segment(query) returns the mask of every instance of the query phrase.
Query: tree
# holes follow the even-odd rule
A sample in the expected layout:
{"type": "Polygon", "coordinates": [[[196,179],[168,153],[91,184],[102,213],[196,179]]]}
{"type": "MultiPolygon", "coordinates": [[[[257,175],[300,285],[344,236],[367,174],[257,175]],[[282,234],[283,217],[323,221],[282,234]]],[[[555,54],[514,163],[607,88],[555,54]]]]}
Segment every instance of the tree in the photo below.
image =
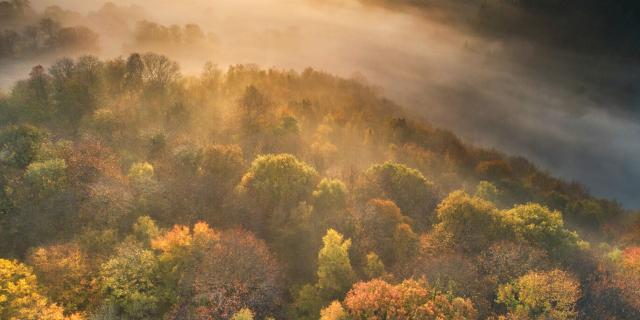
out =
{"type": "Polygon", "coordinates": [[[49,73],[53,76],[54,97],[56,104],[56,114],[62,119],[74,135],[84,115],[90,115],[97,109],[104,97],[103,63],[96,58],[91,56],[82,56],[76,61],[68,58],[64,58],[58,61],[50,68],[49,73]]]}
{"type": "Polygon", "coordinates": [[[499,203],[502,196],[501,192],[495,185],[490,182],[486,181],[481,181],[476,188],[475,196],[494,203],[499,203]]]}
{"type": "Polygon", "coordinates": [[[116,316],[126,319],[143,319],[154,318],[162,314],[161,310],[164,305],[160,284],[158,259],[151,250],[143,249],[138,243],[125,242],[116,250],[116,255],[101,265],[99,273],[99,282],[102,293],[105,297],[105,303],[114,310],[116,316]]]}
{"type": "Polygon", "coordinates": [[[342,181],[335,179],[330,179],[324,178],[319,183],[312,195],[313,197],[314,217],[317,221],[319,228],[325,230],[329,228],[339,228],[348,224],[345,218],[347,211],[347,199],[348,195],[346,186],[342,181]]]}
{"type": "Polygon", "coordinates": [[[128,58],[126,64],[126,70],[124,83],[126,88],[130,91],[136,91],[141,88],[143,83],[143,79],[144,63],[140,54],[136,53],[132,53],[128,58]]]}
{"type": "Polygon", "coordinates": [[[34,66],[29,75],[29,80],[18,82],[13,92],[13,96],[16,100],[16,103],[20,105],[25,110],[21,110],[20,114],[25,118],[32,121],[41,122],[52,119],[55,113],[52,96],[52,78],[41,65],[34,66]]]}
{"type": "Polygon", "coordinates": [[[550,254],[558,257],[562,257],[574,250],[582,246],[583,242],[575,232],[571,232],[564,228],[564,224],[561,213],[557,211],[551,211],[546,207],[533,203],[517,206],[510,210],[506,211],[503,218],[507,227],[513,231],[517,239],[523,240],[547,250],[550,254]]]}
{"type": "Polygon", "coordinates": [[[360,196],[366,201],[372,198],[384,198],[392,200],[400,208],[402,212],[410,217],[414,220],[414,224],[421,230],[425,229],[431,223],[432,217],[431,213],[437,202],[437,192],[433,183],[429,181],[417,170],[405,166],[401,164],[391,162],[387,162],[383,164],[373,166],[364,173],[364,180],[361,184],[360,196]]]}
{"type": "Polygon", "coordinates": [[[231,319],[232,320],[252,320],[254,319],[254,315],[252,311],[249,309],[243,308],[235,314],[233,316],[231,319]]]}
{"type": "Polygon", "coordinates": [[[33,266],[35,274],[37,275],[40,283],[44,286],[47,296],[57,303],[64,307],[67,312],[81,312],[87,307],[89,298],[92,293],[90,268],[88,258],[77,244],[71,243],[66,244],[56,245],[44,247],[39,247],[33,250],[28,258],[29,263],[33,266]]]}
{"type": "MultiPolygon", "coordinates": [[[[146,53],[141,56],[144,67],[142,70],[141,75],[145,89],[147,94],[154,94],[162,96],[162,95],[166,94],[171,87],[180,77],[180,69],[178,64],[165,56],[153,53],[146,53]]],[[[138,71],[137,68],[136,58],[132,56],[132,65],[133,71],[138,71]]]]}
{"type": "Polygon", "coordinates": [[[323,213],[327,212],[344,210],[347,205],[347,190],[345,184],[341,181],[337,179],[329,179],[325,178],[321,180],[313,194],[313,203],[316,211],[323,213]]]}
{"type": "Polygon", "coordinates": [[[205,252],[201,262],[197,265],[193,285],[193,296],[190,302],[195,313],[202,319],[229,319],[237,312],[244,308],[252,310],[259,319],[275,314],[282,301],[283,293],[280,268],[264,242],[257,239],[249,232],[236,229],[222,232],[219,240],[205,252]]]}
{"type": "Polygon", "coordinates": [[[0,318],[10,320],[64,320],[63,309],[54,304],[50,304],[47,298],[41,294],[38,288],[37,280],[31,269],[25,265],[15,261],[0,259],[0,318]]]}
{"type": "Polygon", "coordinates": [[[332,229],[329,229],[323,239],[323,245],[318,254],[318,259],[317,282],[314,284],[306,284],[299,290],[294,300],[292,308],[293,316],[297,319],[313,320],[319,317],[321,308],[327,303],[343,296],[355,280],[356,276],[352,268],[348,252],[351,245],[351,240],[344,240],[343,235],[332,229]]]}
{"type": "Polygon", "coordinates": [[[67,165],[64,159],[52,159],[39,162],[32,162],[27,168],[25,172],[24,179],[28,189],[36,199],[42,199],[64,191],[68,187],[67,170],[67,165]]]}
{"type": "Polygon", "coordinates": [[[475,197],[470,196],[461,191],[455,191],[450,194],[440,203],[437,209],[437,217],[439,222],[435,227],[436,230],[448,233],[452,235],[457,245],[469,252],[475,252],[487,247],[494,240],[505,235],[501,228],[501,218],[499,213],[493,204],[485,200],[475,197]]]}
{"type": "Polygon", "coordinates": [[[268,97],[262,93],[254,86],[250,85],[246,89],[244,94],[240,100],[240,114],[241,120],[240,120],[242,131],[245,136],[251,136],[256,134],[265,128],[269,121],[270,110],[272,106],[272,103],[268,97]]]}
{"type": "Polygon", "coordinates": [[[21,169],[25,168],[37,158],[42,143],[46,141],[48,134],[43,130],[33,126],[27,125],[21,125],[19,126],[11,126],[3,128],[0,132],[0,162],[6,165],[21,169]]]}
{"type": "Polygon", "coordinates": [[[146,247],[150,247],[153,240],[160,236],[161,231],[154,220],[148,216],[142,216],[137,219],[136,223],[132,226],[132,234],[135,239],[146,247]]]}
{"type": "MultiPolygon", "coordinates": [[[[240,180],[246,167],[243,151],[238,145],[211,145],[204,148],[201,167],[203,184],[202,188],[205,207],[212,212],[221,211],[226,199],[230,197],[235,186],[240,180]]],[[[218,217],[214,221],[221,223],[228,222],[232,218],[226,216],[218,217]]]]}
{"type": "Polygon", "coordinates": [[[265,224],[269,226],[275,221],[280,222],[288,221],[287,216],[293,208],[297,206],[299,202],[309,200],[313,190],[317,183],[318,175],[315,169],[290,154],[279,154],[277,155],[266,155],[257,157],[242,178],[238,186],[238,190],[246,199],[254,209],[252,220],[259,230],[265,230],[265,224]]]}
{"type": "Polygon", "coordinates": [[[320,316],[320,320],[347,320],[348,316],[344,309],[339,301],[335,301],[325,308],[321,310],[320,316]]]}
{"type": "Polygon", "coordinates": [[[503,242],[497,242],[487,249],[481,252],[476,258],[476,265],[478,266],[479,272],[487,277],[490,282],[496,289],[499,284],[506,283],[526,274],[529,270],[539,270],[537,271],[549,270],[552,265],[545,251],[525,243],[503,242]]]}
{"type": "Polygon", "coordinates": [[[19,250],[23,250],[31,246],[44,242],[63,238],[69,235],[63,231],[71,229],[73,222],[73,214],[75,210],[76,202],[73,191],[70,187],[67,172],[67,163],[62,159],[52,159],[30,163],[19,180],[14,180],[12,200],[17,211],[11,218],[10,223],[14,232],[14,246],[19,250]]]}
{"type": "Polygon", "coordinates": [[[349,288],[355,279],[355,274],[352,268],[349,257],[349,250],[351,243],[350,239],[344,240],[342,235],[333,229],[329,229],[323,239],[323,246],[318,255],[318,269],[317,273],[318,279],[317,286],[321,291],[323,296],[330,300],[341,297],[349,288]]]}
{"type": "Polygon", "coordinates": [[[577,315],[575,308],[577,302],[581,295],[578,281],[566,272],[556,269],[546,272],[540,272],[532,271],[512,282],[504,285],[499,288],[496,301],[505,305],[512,316],[514,316],[518,319],[556,319],[560,320],[569,319],[575,319],[577,315]]]}
{"type": "Polygon", "coordinates": [[[104,181],[100,181],[89,186],[86,191],[87,199],[80,204],[77,224],[84,227],[98,230],[109,229],[116,230],[120,232],[124,232],[129,229],[135,221],[135,200],[128,186],[121,183],[104,181]]]}
{"type": "Polygon", "coordinates": [[[163,191],[162,186],[157,179],[154,166],[147,162],[139,162],[133,164],[129,170],[127,176],[133,189],[134,205],[137,214],[150,214],[157,219],[161,218],[165,218],[163,214],[168,206],[163,196],[163,191]]]}
{"type": "Polygon", "coordinates": [[[394,266],[397,262],[402,261],[413,255],[417,246],[418,241],[417,237],[410,226],[406,223],[410,220],[401,214],[400,210],[392,201],[377,199],[373,199],[368,201],[364,211],[358,218],[362,227],[359,238],[358,245],[367,252],[371,251],[376,252],[387,266],[394,266]]]}
{"type": "Polygon", "coordinates": [[[385,266],[378,256],[378,255],[372,252],[366,255],[366,262],[364,272],[365,275],[369,280],[382,277],[386,274],[385,266]]]}
{"type": "Polygon", "coordinates": [[[470,300],[439,293],[432,290],[424,281],[406,280],[400,284],[394,286],[382,280],[371,280],[371,281],[357,283],[346,296],[343,304],[348,314],[350,319],[358,320],[379,319],[414,320],[426,320],[447,319],[460,320],[473,319],[477,318],[477,313],[470,300]]]}
{"type": "Polygon", "coordinates": [[[320,310],[327,301],[323,298],[319,289],[316,284],[304,284],[297,292],[294,298],[292,305],[290,306],[291,318],[302,320],[314,320],[318,319],[320,310]]]}

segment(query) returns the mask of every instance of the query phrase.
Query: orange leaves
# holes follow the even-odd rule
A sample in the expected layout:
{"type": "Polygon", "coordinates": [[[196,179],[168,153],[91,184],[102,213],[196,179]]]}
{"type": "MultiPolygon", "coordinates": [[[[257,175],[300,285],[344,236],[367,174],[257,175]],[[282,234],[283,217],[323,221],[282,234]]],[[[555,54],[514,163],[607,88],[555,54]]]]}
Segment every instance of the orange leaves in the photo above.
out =
{"type": "Polygon", "coordinates": [[[199,222],[194,225],[192,231],[188,226],[176,225],[169,231],[162,236],[156,238],[151,241],[151,248],[162,251],[165,255],[172,256],[180,256],[190,252],[195,248],[203,249],[212,244],[219,239],[219,233],[213,229],[205,222],[199,222]]]}
{"type": "Polygon", "coordinates": [[[636,273],[640,274],[640,247],[629,247],[623,251],[622,264],[625,269],[636,272],[636,273]]]}
{"type": "Polygon", "coordinates": [[[369,282],[362,282],[355,285],[344,300],[344,304],[349,314],[356,320],[363,319],[372,320],[395,319],[399,320],[442,319],[476,319],[477,313],[470,300],[433,292],[424,281],[406,280],[400,284],[395,286],[381,280],[376,279],[369,282]]]}

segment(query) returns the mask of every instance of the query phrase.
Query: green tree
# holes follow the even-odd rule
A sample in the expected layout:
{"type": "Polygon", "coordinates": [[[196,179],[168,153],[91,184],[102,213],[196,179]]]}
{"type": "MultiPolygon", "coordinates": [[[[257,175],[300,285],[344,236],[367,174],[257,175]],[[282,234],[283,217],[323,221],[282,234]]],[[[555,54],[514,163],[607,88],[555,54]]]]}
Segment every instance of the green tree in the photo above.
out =
{"type": "Polygon", "coordinates": [[[350,239],[344,240],[343,235],[332,229],[329,229],[323,239],[323,245],[318,254],[318,259],[317,282],[314,284],[306,284],[298,291],[293,303],[292,308],[293,317],[297,319],[312,320],[319,318],[321,308],[329,302],[342,297],[348,290],[356,278],[355,272],[352,268],[349,256],[349,250],[351,243],[350,239]]]}
{"type": "Polygon", "coordinates": [[[63,239],[70,235],[64,231],[71,230],[74,223],[74,213],[77,202],[74,198],[74,193],[69,183],[67,165],[64,159],[53,159],[42,161],[32,162],[23,173],[21,180],[14,180],[12,199],[13,204],[17,210],[10,220],[11,230],[13,234],[13,246],[20,252],[31,246],[41,243],[58,239],[63,239]]]}
{"type": "Polygon", "coordinates": [[[298,290],[290,307],[291,317],[295,319],[306,320],[318,320],[319,312],[326,302],[317,286],[313,284],[306,284],[298,290]]]}
{"type": "Polygon", "coordinates": [[[58,61],[50,68],[49,73],[53,76],[54,97],[56,105],[56,114],[72,133],[75,133],[80,123],[84,116],[92,114],[100,105],[104,98],[105,91],[103,74],[104,64],[95,57],[89,56],[82,56],[75,61],[68,58],[64,58],[58,61]]]}
{"type": "Polygon", "coordinates": [[[315,169],[292,155],[286,154],[266,155],[257,157],[242,178],[238,186],[238,191],[244,196],[251,208],[253,216],[251,218],[258,230],[266,230],[265,226],[273,225],[273,221],[282,222],[288,220],[287,216],[300,202],[309,200],[318,180],[318,175],[315,169]]]}
{"type": "Polygon", "coordinates": [[[160,284],[158,259],[152,251],[143,248],[137,243],[129,242],[121,245],[117,250],[116,255],[101,265],[99,273],[99,283],[107,305],[114,309],[115,314],[121,319],[146,319],[158,317],[164,304],[160,284]]]}
{"type": "Polygon", "coordinates": [[[41,199],[64,191],[68,186],[67,165],[64,159],[53,159],[40,162],[31,163],[27,168],[24,176],[25,182],[31,194],[37,198],[41,199]]]}
{"type": "Polygon", "coordinates": [[[12,92],[13,104],[20,107],[20,110],[13,110],[19,118],[40,123],[50,120],[55,116],[54,102],[52,98],[52,79],[43,66],[37,64],[30,72],[28,80],[18,82],[12,92]]]}
{"type": "Polygon", "coordinates": [[[346,293],[355,280],[355,273],[352,268],[349,256],[349,250],[351,243],[350,239],[344,240],[343,235],[332,229],[329,229],[323,239],[323,246],[318,255],[318,272],[317,270],[318,281],[317,285],[321,292],[329,301],[339,297],[346,293]]]}
{"type": "Polygon", "coordinates": [[[33,126],[27,125],[22,125],[18,126],[11,126],[4,128],[0,131],[0,163],[20,169],[24,169],[37,158],[42,143],[46,141],[48,134],[43,130],[33,126]]]}

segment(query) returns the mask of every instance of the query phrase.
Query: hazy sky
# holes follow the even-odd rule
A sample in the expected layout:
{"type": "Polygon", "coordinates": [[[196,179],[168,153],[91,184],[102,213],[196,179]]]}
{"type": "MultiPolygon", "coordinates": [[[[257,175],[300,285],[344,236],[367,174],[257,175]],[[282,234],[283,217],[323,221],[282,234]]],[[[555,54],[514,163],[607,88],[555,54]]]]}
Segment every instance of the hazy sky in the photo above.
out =
{"type": "MultiPolygon", "coordinates": [[[[377,7],[364,6],[353,0],[233,0],[137,1],[113,1],[119,5],[137,4],[143,7],[149,20],[165,24],[198,23],[206,31],[215,35],[215,47],[200,51],[175,54],[186,72],[197,72],[207,59],[223,66],[238,63],[256,63],[264,67],[303,69],[308,66],[344,76],[362,74],[373,84],[381,87],[384,94],[408,108],[414,110],[437,126],[450,129],[470,142],[527,157],[544,169],[564,178],[581,182],[597,195],[618,199],[629,207],[640,207],[640,125],[636,107],[640,102],[640,98],[629,84],[638,83],[640,73],[637,66],[536,45],[525,40],[515,40],[508,43],[489,37],[481,37],[420,12],[393,11],[377,7]]],[[[85,13],[101,8],[103,1],[33,0],[34,6],[41,9],[53,4],[85,13]]],[[[130,41],[129,34],[116,37],[105,37],[102,44],[104,56],[126,54],[122,48],[130,41]]],[[[28,73],[27,66],[15,65],[0,80],[5,81],[14,72],[28,73]]]]}

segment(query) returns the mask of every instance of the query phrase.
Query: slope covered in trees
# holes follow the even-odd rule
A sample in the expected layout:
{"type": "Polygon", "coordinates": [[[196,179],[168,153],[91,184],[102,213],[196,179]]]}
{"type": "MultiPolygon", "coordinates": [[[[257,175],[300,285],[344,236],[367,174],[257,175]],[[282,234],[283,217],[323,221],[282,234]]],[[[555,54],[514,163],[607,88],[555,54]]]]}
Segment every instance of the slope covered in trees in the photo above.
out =
{"type": "Polygon", "coordinates": [[[430,126],[360,82],[309,69],[300,72],[235,65],[224,71],[209,63],[198,77],[181,75],[179,65],[165,56],[148,53],[104,61],[91,56],[60,60],[50,67],[37,66],[0,99],[0,315],[2,319],[254,319],[632,319],[640,317],[640,251],[639,222],[614,202],[593,197],[579,185],[553,178],[524,159],[467,145],[450,132],[430,126]]]}

